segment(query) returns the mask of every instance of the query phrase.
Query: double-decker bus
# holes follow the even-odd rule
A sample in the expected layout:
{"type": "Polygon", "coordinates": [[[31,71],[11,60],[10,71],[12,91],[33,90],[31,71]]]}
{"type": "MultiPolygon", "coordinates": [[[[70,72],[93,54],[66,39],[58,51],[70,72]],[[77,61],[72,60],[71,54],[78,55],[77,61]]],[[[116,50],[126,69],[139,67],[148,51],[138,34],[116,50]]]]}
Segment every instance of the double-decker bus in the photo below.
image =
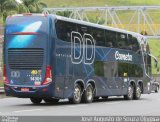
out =
{"type": "Polygon", "coordinates": [[[106,98],[109,96],[124,96],[125,99],[129,100],[136,99],[140,99],[141,94],[149,94],[151,91],[151,58],[148,44],[145,37],[139,34],[115,28],[100,25],[82,21],[58,16],[56,15],[45,15],[25,14],[23,15],[17,15],[9,16],[6,21],[4,40],[4,68],[3,72],[4,76],[4,87],[7,96],[12,96],[22,98],[30,98],[32,103],[38,104],[43,100],[46,102],[57,102],[61,99],[68,98],[73,103],[77,104],[81,102],[91,103],[94,99],[98,99],[99,97],[106,98]]]}

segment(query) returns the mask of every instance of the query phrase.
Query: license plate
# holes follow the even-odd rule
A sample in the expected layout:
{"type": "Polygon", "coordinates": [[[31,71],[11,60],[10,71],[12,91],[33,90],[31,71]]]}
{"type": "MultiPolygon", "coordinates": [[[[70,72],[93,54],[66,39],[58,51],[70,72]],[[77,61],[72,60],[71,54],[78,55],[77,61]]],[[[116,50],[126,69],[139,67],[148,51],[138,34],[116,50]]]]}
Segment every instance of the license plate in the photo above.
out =
{"type": "Polygon", "coordinates": [[[21,91],[26,92],[30,91],[29,90],[29,88],[21,88],[21,91]]]}

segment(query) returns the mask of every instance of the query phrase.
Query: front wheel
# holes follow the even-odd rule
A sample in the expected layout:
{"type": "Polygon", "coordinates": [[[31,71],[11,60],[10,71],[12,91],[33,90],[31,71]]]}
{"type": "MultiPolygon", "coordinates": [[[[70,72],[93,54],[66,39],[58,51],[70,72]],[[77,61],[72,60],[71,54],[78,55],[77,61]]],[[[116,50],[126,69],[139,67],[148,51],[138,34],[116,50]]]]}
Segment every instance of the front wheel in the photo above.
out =
{"type": "Polygon", "coordinates": [[[127,95],[124,95],[124,99],[127,100],[132,100],[133,98],[134,89],[132,85],[129,85],[127,95]]]}
{"type": "Polygon", "coordinates": [[[137,85],[136,90],[134,92],[134,99],[136,99],[136,100],[140,99],[141,95],[141,89],[140,85],[137,85]]]}
{"type": "Polygon", "coordinates": [[[42,99],[40,98],[30,98],[31,102],[34,104],[40,104],[42,101],[42,99]]]}
{"type": "Polygon", "coordinates": [[[158,93],[159,89],[159,87],[157,85],[156,88],[155,92],[158,93]]]}
{"type": "Polygon", "coordinates": [[[73,95],[72,98],[69,99],[70,102],[75,104],[79,104],[81,101],[82,92],[81,88],[79,84],[75,84],[74,89],[73,95]]]}
{"type": "Polygon", "coordinates": [[[94,97],[94,90],[93,86],[89,83],[87,86],[86,90],[84,91],[83,98],[83,102],[87,103],[91,103],[93,101],[94,97]]]}

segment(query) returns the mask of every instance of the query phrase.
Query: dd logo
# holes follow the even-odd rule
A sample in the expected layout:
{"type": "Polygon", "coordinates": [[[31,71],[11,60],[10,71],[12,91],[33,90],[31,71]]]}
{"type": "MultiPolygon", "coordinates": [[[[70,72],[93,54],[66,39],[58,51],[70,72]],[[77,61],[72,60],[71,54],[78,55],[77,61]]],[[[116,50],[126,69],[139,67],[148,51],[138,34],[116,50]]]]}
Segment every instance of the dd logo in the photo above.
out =
{"type": "Polygon", "coordinates": [[[72,31],[71,34],[71,57],[72,63],[77,64],[81,64],[79,63],[84,62],[86,64],[92,64],[95,58],[95,42],[93,38],[90,34],[84,33],[83,36],[78,32],[72,31]]]}
{"type": "Polygon", "coordinates": [[[14,78],[19,78],[20,76],[20,72],[18,71],[11,71],[11,77],[14,78]]]}

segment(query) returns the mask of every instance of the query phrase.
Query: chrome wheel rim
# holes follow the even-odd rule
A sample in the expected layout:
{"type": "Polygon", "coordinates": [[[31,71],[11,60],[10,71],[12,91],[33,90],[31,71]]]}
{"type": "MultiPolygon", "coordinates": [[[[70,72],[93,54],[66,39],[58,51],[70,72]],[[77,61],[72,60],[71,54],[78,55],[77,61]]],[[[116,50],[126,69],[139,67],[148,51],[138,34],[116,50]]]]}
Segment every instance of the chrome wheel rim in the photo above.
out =
{"type": "Polygon", "coordinates": [[[90,86],[88,87],[86,93],[87,91],[87,98],[88,100],[92,100],[93,96],[93,92],[91,87],[90,86]]]}
{"type": "Polygon", "coordinates": [[[138,98],[141,96],[141,90],[138,86],[136,92],[137,99],[138,98]]]}
{"type": "Polygon", "coordinates": [[[74,99],[77,101],[79,101],[81,96],[81,92],[80,88],[76,86],[74,90],[74,99]]]}
{"type": "Polygon", "coordinates": [[[128,97],[131,98],[133,97],[133,91],[132,87],[129,87],[128,90],[128,97]]]}
{"type": "Polygon", "coordinates": [[[156,91],[157,90],[158,93],[159,88],[157,87],[156,91]]]}

